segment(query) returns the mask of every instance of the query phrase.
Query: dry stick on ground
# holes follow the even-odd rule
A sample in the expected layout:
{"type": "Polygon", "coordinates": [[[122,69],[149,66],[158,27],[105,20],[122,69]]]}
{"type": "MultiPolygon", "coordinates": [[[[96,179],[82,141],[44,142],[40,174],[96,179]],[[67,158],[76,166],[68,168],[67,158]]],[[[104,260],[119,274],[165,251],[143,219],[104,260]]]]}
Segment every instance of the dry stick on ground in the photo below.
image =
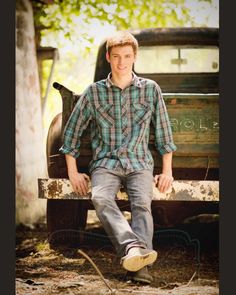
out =
{"type": "MultiPolygon", "coordinates": [[[[188,282],[189,283],[176,287],[172,288],[174,289],[169,290],[169,294],[171,294],[173,290],[175,290],[181,287],[181,288],[184,287],[188,287],[191,282],[195,276],[197,272],[195,271],[194,273],[188,282]]],[[[125,289],[121,288],[123,289],[119,289],[119,291],[126,291],[130,293],[139,293],[143,294],[143,290],[137,290],[125,289]]],[[[158,288],[154,291],[149,291],[145,290],[145,294],[149,294],[152,295],[150,294],[156,295],[158,290],[163,289],[163,287],[160,287],[158,288]]],[[[164,288],[166,287],[165,285],[164,288]]]]}
{"type": "MultiPolygon", "coordinates": [[[[119,291],[122,291],[130,293],[128,294],[133,293],[140,293],[142,295],[144,294],[144,290],[136,290],[121,288],[123,289],[119,289],[119,291]]],[[[157,290],[153,291],[149,291],[145,290],[145,294],[156,295],[157,295],[157,291],[159,288],[157,290]]]]}
{"type": "Polygon", "coordinates": [[[195,276],[197,272],[198,271],[195,271],[190,279],[186,285],[182,285],[185,287],[189,286],[191,282],[195,276]]]}
{"type": "Polygon", "coordinates": [[[96,265],[88,255],[83,252],[83,251],[79,249],[78,252],[80,254],[88,260],[97,272],[98,274],[101,278],[105,284],[110,290],[112,292],[114,291],[106,281],[102,274],[96,265]]]}
{"type": "Polygon", "coordinates": [[[197,272],[198,271],[195,271],[190,279],[187,284],[181,285],[183,284],[177,283],[179,282],[169,284],[165,282],[165,285],[161,287],[157,288],[160,289],[165,289],[170,286],[173,285],[177,285],[177,287],[176,286],[169,291],[176,290],[178,288],[187,287],[188,287],[191,282],[195,276],[197,272]]]}
{"type": "MultiPolygon", "coordinates": [[[[87,259],[97,272],[99,276],[100,276],[102,280],[112,293],[113,293],[117,290],[111,288],[109,284],[106,281],[104,277],[96,265],[89,256],[82,251],[79,248],[77,252],[87,259]]],[[[185,287],[189,286],[189,285],[195,276],[197,272],[195,271],[190,279],[187,284],[178,287],[174,287],[171,291],[175,290],[180,287],[185,287]]],[[[144,292],[142,291],[126,289],[120,289],[120,291],[128,291],[134,293],[139,293],[144,292]]],[[[148,294],[154,294],[153,291],[145,291],[148,294]]],[[[166,286],[162,287],[160,287],[156,290],[166,288],[166,286]]]]}
{"type": "Polygon", "coordinates": [[[198,271],[195,271],[190,279],[187,284],[182,285],[177,287],[175,287],[171,290],[170,291],[172,294],[172,291],[176,291],[176,289],[180,288],[184,288],[189,286],[195,276],[197,272],[198,271]]]}
{"type": "Polygon", "coordinates": [[[109,284],[108,284],[100,271],[96,265],[89,256],[82,251],[83,250],[78,249],[78,251],[77,252],[82,255],[85,259],[87,259],[97,272],[98,274],[101,278],[105,284],[109,289],[113,294],[115,290],[111,288],[109,284]]]}

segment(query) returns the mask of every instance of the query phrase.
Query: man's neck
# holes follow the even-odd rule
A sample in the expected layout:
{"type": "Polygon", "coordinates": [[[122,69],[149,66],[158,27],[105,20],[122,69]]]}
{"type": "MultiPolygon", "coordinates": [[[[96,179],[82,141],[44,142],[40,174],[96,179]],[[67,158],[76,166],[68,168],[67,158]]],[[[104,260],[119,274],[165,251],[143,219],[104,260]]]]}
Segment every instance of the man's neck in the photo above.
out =
{"type": "Polygon", "coordinates": [[[114,84],[115,85],[122,89],[126,88],[127,86],[131,84],[132,78],[132,73],[128,74],[130,75],[124,76],[119,76],[112,74],[111,80],[114,84]]]}

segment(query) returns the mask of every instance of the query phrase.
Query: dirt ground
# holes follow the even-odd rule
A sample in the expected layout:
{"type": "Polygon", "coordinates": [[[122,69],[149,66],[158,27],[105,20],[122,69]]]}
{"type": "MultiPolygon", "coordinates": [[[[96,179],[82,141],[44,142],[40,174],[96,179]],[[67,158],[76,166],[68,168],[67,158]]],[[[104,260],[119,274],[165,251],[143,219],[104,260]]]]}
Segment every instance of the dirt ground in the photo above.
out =
{"type": "MultiPolygon", "coordinates": [[[[155,229],[154,240],[153,238],[154,247],[158,252],[158,258],[150,270],[154,280],[150,285],[135,284],[125,280],[125,270],[121,267],[110,242],[99,223],[91,212],[86,231],[83,236],[83,243],[77,247],[67,245],[56,247],[50,244],[45,222],[30,226],[19,225],[16,229],[16,295],[40,294],[44,295],[53,294],[84,294],[88,295],[99,294],[114,294],[118,295],[125,294],[151,294],[164,295],[168,294],[189,295],[219,295],[218,254],[218,223],[196,224],[191,224],[172,229],[155,229]],[[89,256],[102,274],[100,276],[88,259],[84,257],[83,253],[89,256]]],[[[75,237],[77,233],[68,233],[75,237]]]]}

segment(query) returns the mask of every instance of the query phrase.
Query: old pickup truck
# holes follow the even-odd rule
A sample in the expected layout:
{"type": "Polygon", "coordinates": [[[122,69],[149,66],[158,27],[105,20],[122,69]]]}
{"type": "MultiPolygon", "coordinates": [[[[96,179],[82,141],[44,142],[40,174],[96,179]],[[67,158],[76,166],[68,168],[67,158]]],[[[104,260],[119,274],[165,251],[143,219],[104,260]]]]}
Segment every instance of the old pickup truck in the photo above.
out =
{"type": "MultiPolygon", "coordinates": [[[[139,57],[133,69],[137,75],[154,80],[160,85],[170,118],[175,143],[178,148],[173,157],[173,173],[175,180],[171,190],[164,194],[160,193],[157,188],[153,185],[153,194],[152,211],[156,228],[168,228],[179,224],[187,218],[201,214],[213,214],[218,213],[219,196],[219,116],[219,92],[218,85],[219,63],[218,28],[155,28],[132,31],[139,43],[139,57]]],[[[80,96],[59,83],[55,82],[53,86],[58,89],[63,101],[63,111],[52,120],[48,133],[46,149],[47,153],[48,179],[38,179],[39,198],[47,199],[47,226],[51,244],[62,244],[77,245],[81,242],[82,232],[85,230],[88,210],[94,209],[89,194],[85,196],[79,196],[74,193],[68,179],[65,159],[64,155],[59,153],[62,131],[75,104],[80,96]]],[[[80,171],[88,173],[88,165],[92,156],[90,141],[90,131],[89,126],[82,137],[81,154],[77,161],[80,171]]],[[[94,81],[106,78],[110,70],[105,58],[105,40],[98,49],[94,81]]],[[[155,163],[154,174],[159,173],[161,166],[161,158],[154,146],[154,132],[151,128],[149,144],[155,163]]],[[[121,190],[117,196],[117,204],[123,210],[129,211],[129,203],[126,193],[121,190]]]]}

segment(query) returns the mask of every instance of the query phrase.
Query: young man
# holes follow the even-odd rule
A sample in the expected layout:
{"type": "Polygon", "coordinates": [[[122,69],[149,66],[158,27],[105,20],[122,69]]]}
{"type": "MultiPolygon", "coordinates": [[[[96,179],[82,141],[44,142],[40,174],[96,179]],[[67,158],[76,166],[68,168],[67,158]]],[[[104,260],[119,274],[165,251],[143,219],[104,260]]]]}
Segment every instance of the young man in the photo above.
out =
{"type": "Polygon", "coordinates": [[[66,155],[66,159],[69,178],[75,192],[83,195],[87,193],[89,176],[79,172],[76,163],[76,159],[79,155],[80,139],[83,132],[91,121],[91,141],[93,152],[93,159],[90,166],[92,189],[92,199],[97,215],[121,259],[121,263],[133,280],[150,283],[152,278],[148,271],[147,266],[152,264],[157,258],[157,252],[153,250],[152,244],[153,232],[153,221],[151,212],[152,190],[153,179],[161,192],[165,192],[171,185],[173,180],[172,173],[172,152],[176,150],[173,140],[168,116],[160,88],[156,82],[138,77],[133,73],[132,68],[136,58],[138,46],[137,40],[129,32],[119,32],[107,40],[106,49],[106,59],[110,64],[111,72],[106,79],[94,83],[87,88],[77,103],[68,121],[64,131],[63,144],[60,151],[66,155]],[[163,162],[162,174],[153,177],[153,158],[148,148],[149,136],[149,128],[152,121],[155,127],[155,141],[158,151],[162,154],[163,162]],[[130,200],[132,217],[131,226],[127,221],[116,204],[115,197],[122,184],[125,188],[130,200]]]}

